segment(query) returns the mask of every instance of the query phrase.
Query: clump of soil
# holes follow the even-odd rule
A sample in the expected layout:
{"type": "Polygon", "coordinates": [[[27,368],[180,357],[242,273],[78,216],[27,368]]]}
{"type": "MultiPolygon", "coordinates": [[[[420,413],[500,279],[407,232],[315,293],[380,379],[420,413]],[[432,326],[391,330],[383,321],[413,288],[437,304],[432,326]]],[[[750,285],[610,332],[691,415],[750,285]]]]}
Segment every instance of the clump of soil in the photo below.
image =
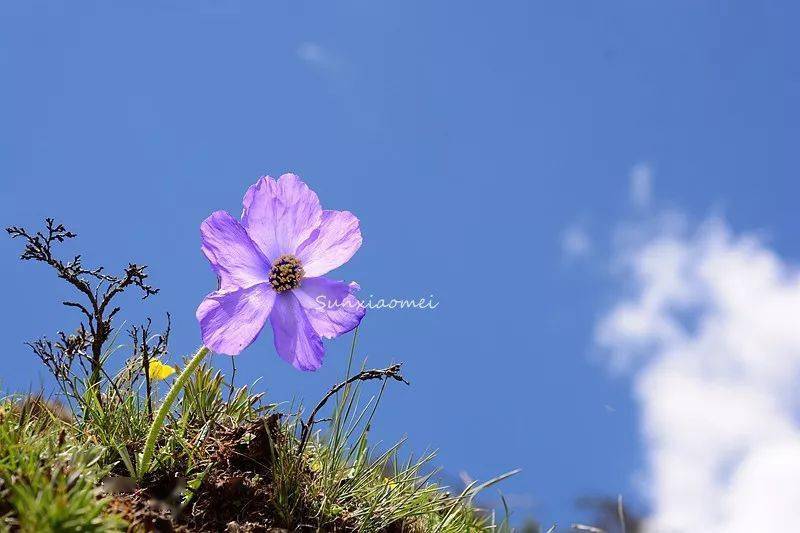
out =
{"type": "Polygon", "coordinates": [[[186,526],[178,524],[173,518],[173,511],[162,502],[148,495],[146,489],[142,489],[128,494],[113,494],[109,504],[109,510],[125,519],[130,524],[129,531],[167,532],[188,532],[189,530],[186,526]]]}
{"type": "Polygon", "coordinates": [[[272,446],[281,446],[285,438],[278,425],[278,414],[248,426],[229,430],[218,438],[216,451],[212,455],[213,464],[196,494],[190,520],[194,531],[268,531],[274,524],[270,514],[272,446]]]}
{"type": "Polygon", "coordinates": [[[145,480],[142,488],[132,492],[112,494],[111,510],[123,516],[131,525],[130,529],[135,531],[182,532],[214,532],[225,531],[233,533],[265,532],[276,533],[286,531],[279,527],[271,513],[272,484],[271,479],[272,447],[286,445],[286,436],[281,432],[279,424],[280,415],[275,414],[243,427],[220,430],[206,448],[211,462],[206,474],[187,507],[181,508],[180,496],[185,486],[184,481],[165,474],[145,480]]]}

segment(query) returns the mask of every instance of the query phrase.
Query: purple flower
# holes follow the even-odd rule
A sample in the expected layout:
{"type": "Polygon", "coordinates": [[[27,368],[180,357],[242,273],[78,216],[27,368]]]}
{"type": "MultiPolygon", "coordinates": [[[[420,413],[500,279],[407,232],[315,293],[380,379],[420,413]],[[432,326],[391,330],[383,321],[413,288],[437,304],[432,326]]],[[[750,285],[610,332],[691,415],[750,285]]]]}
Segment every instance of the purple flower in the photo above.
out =
{"type": "Polygon", "coordinates": [[[282,358],[300,370],[311,371],[321,367],[324,354],[322,338],[334,338],[355,328],[364,316],[365,309],[354,296],[358,284],[329,279],[323,275],[347,262],[363,243],[358,220],[351,212],[322,210],[317,195],[294,174],[284,174],[277,181],[266,175],[249,188],[243,199],[244,208],[240,222],[224,211],[216,211],[201,224],[202,250],[220,279],[219,289],[206,296],[196,312],[205,345],[215,352],[231,355],[238,354],[255,340],[267,321],[272,325],[276,350],[282,358]]]}

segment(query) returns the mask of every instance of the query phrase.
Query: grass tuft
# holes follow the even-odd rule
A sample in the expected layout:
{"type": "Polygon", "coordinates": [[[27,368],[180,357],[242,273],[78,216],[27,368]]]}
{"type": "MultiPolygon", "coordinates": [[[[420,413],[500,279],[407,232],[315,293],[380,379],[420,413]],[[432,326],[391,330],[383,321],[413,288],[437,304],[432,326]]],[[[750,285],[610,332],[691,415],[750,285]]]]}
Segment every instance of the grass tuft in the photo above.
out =
{"type": "Polygon", "coordinates": [[[80,439],[76,427],[62,420],[56,413],[61,407],[49,405],[39,398],[28,401],[11,397],[0,401],[0,517],[0,529],[36,532],[61,531],[123,531],[125,524],[118,516],[105,512],[109,500],[101,494],[99,483],[109,471],[109,465],[103,464],[104,448],[88,440],[80,439]]]}

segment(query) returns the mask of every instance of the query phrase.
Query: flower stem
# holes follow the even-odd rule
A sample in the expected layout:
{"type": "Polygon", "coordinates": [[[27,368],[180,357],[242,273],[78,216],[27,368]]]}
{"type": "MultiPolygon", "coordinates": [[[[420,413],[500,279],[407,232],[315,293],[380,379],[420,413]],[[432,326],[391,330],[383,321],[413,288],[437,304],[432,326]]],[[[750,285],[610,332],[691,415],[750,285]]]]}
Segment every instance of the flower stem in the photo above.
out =
{"type": "Polygon", "coordinates": [[[137,471],[140,480],[149,470],[158,434],[163,424],[165,419],[177,397],[180,392],[184,387],[191,376],[210,350],[206,347],[202,346],[189,362],[174,382],[159,409],[150,427],[145,445],[137,471]]]}

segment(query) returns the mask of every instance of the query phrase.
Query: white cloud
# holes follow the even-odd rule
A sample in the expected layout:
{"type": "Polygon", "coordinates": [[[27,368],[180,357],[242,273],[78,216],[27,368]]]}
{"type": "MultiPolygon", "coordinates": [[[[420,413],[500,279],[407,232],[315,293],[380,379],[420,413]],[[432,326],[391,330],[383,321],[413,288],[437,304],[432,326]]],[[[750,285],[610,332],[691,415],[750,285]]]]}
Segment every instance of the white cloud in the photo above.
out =
{"type": "Polygon", "coordinates": [[[649,163],[643,162],[634,165],[629,174],[629,195],[631,203],[637,208],[642,209],[649,207],[651,203],[653,183],[653,170],[649,163]]]}
{"type": "Polygon", "coordinates": [[[647,531],[652,533],[683,532],[725,533],[782,532],[800,525],[800,429],[797,424],[800,407],[800,273],[755,236],[733,234],[723,219],[713,219],[693,230],[673,228],[641,233],[622,247],[619,258],[631,293],[617,301],[598,325],[596,341],[610,352],[615,363],[625,363],[632,370],[636,398],[640,405],[643,438],[647,457],[646,485],[654,510],[647,531]]]}
{"type": "Polygon", "coordinates": [[[342,67],[342,60],[328,49],[317,43],[311,42],[304,42],[299,45],[296,51],[298,57],[307,64],[316,69],[331,73],[339,71],[342,67]]]}
{"type": "Polygon", "coordinates": [[[561,243],[562,253],[569,258],[576,258],[583,257],[591,252],[592,244],[591,239],[585,229],[579,225],[572,225],[564,230],[561,236],[561,243]]]}

